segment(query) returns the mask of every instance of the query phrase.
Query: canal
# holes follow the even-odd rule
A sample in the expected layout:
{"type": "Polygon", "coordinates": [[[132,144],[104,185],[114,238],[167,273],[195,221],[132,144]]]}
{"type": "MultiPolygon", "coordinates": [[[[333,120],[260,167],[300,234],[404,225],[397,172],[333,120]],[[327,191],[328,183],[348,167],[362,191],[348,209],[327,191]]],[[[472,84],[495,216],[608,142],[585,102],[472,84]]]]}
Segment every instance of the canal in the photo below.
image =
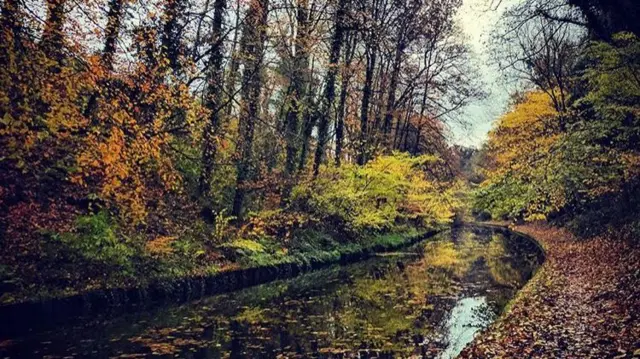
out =
{"type": "Polygon", "coordinates": [[[286,280],[280,280],[230,293],[206,298],[178,306],[160,308],[113,318],[90,318],[70,326],[13,339],[0,346],[0,356],[15,358],[68,358],[72,357],[137,358],[389,358],[454,358],[475,335],[498,317],[512,297],[531,277],[543,260],[543,254],[535,243],[526,238],[479,228],[461,227],[440,234],[398,252],[381,254],[366,261],[347,265],[337,265],[286,280]]]}

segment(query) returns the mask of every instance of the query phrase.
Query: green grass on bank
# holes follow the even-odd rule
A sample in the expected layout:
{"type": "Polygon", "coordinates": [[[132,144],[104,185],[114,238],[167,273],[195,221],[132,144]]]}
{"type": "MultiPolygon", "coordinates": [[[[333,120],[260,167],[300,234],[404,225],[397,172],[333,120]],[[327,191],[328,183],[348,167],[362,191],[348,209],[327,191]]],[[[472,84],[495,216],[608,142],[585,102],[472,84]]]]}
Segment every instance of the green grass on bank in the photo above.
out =
{"type": "MultiPolygon", "coordinates": [[[[278,241],[265,237],[259,240],[238,239],[218,245],[205,246],[189,238],[158,240],[155,248],[151,251],[134,238],[115,241],[117,228],[107,217],[99,214],[91,217],[81,217],[77,222],[78,230],[73,234],[58,235],[54,233],[42,233],[45,240],[44,258],[38,258],[38,276],[32,275],[33,268],[10,267],[5,265],[0,266],[0,281],[3,293],[0,298],[0,303],[7,304],[64,297],[98,289],[144,287],[155,282],[170,284],[176,280],[189,277],[214,275],[224,271],[277,265],[287,263],[296,264],[304,267],[316,263],[327,263],[338,262],[342,256],[362,252],[391,249],[404,244],[429,229],[406,226],[398,226],[386,233],[370,233],[354,238],[345,234],[331,233],[320,228],[308,228],[299,231],[287,241],[278,241]]],[[[23,259],[23,264],[30,263],[23,259]]]]}
{"type": "Polygon", "coordinates": [[[250,241],[244,241],[236,246],[236,250],[241,253],[239,262],[243,268],[276,265],[283,263],[293,263],[301,265],[309,265],[315,262],[336,262],[344,255],[352,254],[377,248],[388,249],[403,245],[415,237],[427,231],[411,227],[401,227],[390,233],[382,234],[370,234],[349,242],[343,242],[328,233],[312,229],[303,232],[293,240],[289,248],[285,251],[280,248],[269,248],[269,244],[250,241]]]}

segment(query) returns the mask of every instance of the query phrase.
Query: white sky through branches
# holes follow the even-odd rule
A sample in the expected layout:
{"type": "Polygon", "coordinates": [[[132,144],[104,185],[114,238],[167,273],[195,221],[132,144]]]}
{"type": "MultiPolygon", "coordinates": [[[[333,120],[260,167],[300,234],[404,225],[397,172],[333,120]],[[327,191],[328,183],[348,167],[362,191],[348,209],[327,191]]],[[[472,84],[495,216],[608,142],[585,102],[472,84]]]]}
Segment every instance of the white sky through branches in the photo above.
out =
{"type": "Polygon", "coordinates": [[[505,7],[517,1],[513,0],[503,1],[499,9],[490,10],[490,0],[463,0],[463,4],[459,11],[457,18],[458,23],[470,44],[480,68],[480,75],[485,85],[485,89],[489,92],[487,98],[469,105],[464,113],[464,121],[468,125],[451,124],[452,138],[452,143],[470,147],[479,147],[486,138],[487,133],[491,128],[492,122],[506,110],[510,89],[502,83],[501,75],[494,66],[491,66],[489,52],[486,44],[490,34],[499,21],[500,14],[505,7]]]}

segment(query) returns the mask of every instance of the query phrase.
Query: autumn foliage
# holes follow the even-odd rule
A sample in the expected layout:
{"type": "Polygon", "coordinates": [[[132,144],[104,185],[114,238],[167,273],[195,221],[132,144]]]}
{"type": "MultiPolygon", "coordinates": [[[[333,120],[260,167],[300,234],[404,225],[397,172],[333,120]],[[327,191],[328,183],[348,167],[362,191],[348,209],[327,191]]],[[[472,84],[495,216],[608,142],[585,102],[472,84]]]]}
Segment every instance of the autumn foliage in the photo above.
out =
{"type": "Polygon", "coordinates": [[[489,134],[486,150],[489,159],[483,169],[486,180],[482,183],[480,192],[477,196],[478,203],[476,205],[491,212],[496,217],[524,218],[528,220],[545,219],[547,215],[562,208],[566,201],[563,188],[560,182],[557,158],[553,153],[557,151],[563,135],[560,129],[560,121],[549,97],[544,92],[532,92],[525,95],[521,102],[514,105],[512,110],[499,119],[494,129],[489,134]]]}
{"type": "Polygon", "coordinates": [[[0,281],[10,287],[1,301],[19,301],[32,296],[62,295],[94,288],[142,285],[152,280],[207,274],[226,268],[278,260],[297,248],[334,251],[318,238],[346,235],[334,244],[341,249],[390,232],[406,232],[412,225],[424,229],[449,222],[459,206],[455,193],[462,188],[456,177],[457,166],[443,121],[482,94],[475,81],[468,50],[453,22],[460,0],[444,0],[431,3],[408,2],[400,6],[369,2],[329,1],[319,4],[301,1],[285,6],[266,0],[244,2],[167,0],[144,3],[120,0],[79,1],[47,0],[26,3],[8,0],[0,5],[0,260],[0,281]]]}
{"type": "Polygon", "coordinates": [[[566,223],[583,234],[594,234],[612,222],[623,222],[639,208],[637,199],[640,157],[638,150],[639,87],[637,58],[639,42],[637,36],[627,33],[615,34],[611,42],[593,41],[583,48],[584,61],[566,81],[572,84],[572,95],[566,99],[568,108],[559,108],[550,94],[554,92],[540,89],[528,92],[516,100],[509,112],[500,118],[490,133],[488,142],[483,152],[487,158],[481,166],[485,179],[476,193],[475,208],[477,212],[487,211],[495,218],[525,220],[551,219],[566,223]]]}

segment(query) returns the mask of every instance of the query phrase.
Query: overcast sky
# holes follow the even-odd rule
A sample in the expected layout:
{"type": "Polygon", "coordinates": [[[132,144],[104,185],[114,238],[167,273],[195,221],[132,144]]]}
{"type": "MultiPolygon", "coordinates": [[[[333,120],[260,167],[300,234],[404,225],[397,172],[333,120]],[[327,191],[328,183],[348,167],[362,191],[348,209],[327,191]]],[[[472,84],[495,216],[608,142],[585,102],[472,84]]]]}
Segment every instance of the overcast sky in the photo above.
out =
{"type": "Polygon", "coordinates": [[[489,94],[486,100],[476,102],[467,108],[464,115],[464,119],[468,126],[452,125],[452,141],[457,144],[472,147],[477,147],[481,145],[492,126],[492,122],[506,110],[507,103],[510,90],[501,80],[500,75],[495,68],[489,65],[489,55],[485,44],[492,29],[498,21],[500,14],[500,10],[504,9],[506,2],[512,3],[518,0],[504,1],[500,9],[496,11],[489,11],[488,0],[463,0],[463,4],[458,15],[457,19],[474,53],[480,69],[480,74],[489,94]]]}

